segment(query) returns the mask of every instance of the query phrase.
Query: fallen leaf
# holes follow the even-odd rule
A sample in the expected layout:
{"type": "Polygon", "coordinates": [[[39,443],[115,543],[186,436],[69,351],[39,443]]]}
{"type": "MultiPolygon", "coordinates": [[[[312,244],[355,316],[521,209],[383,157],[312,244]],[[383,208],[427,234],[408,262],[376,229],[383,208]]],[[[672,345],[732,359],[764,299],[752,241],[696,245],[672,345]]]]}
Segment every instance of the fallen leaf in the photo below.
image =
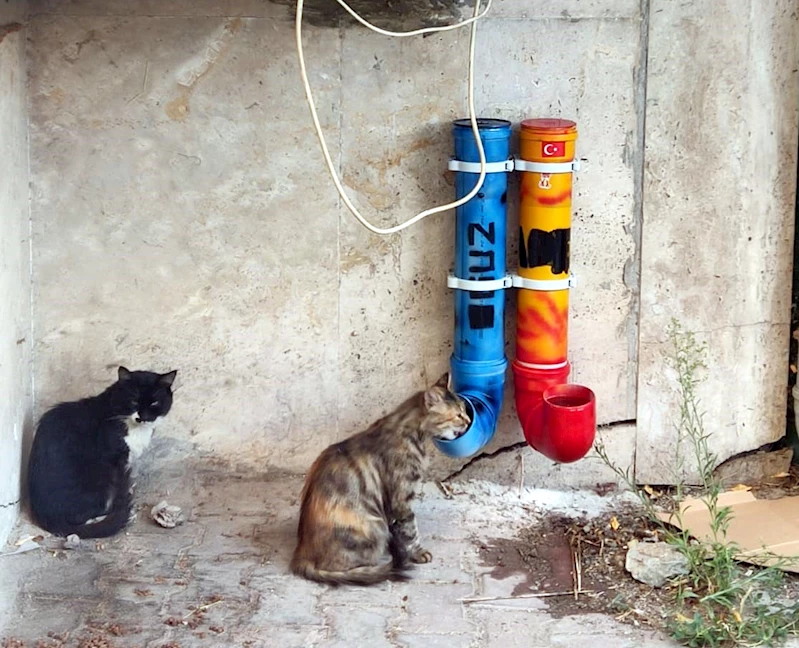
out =
{"type": "Polygon", "coordinates": [[[730,489],[730,491],[747,491],[747,492],[752,490],[752,487],[744,484],[738,484],[730,489]]]}
{"type": "Polygon", "coordinates": [[[790,476],[790,473],[786,472],[781,472],[771,476],[771,478],[786,478],[790,476]]]}
{"type": "Polygon", "coordinates": [[[610,525],[612,529],[612,530],[617,531],[620,525],[616,516],[612,516],[610,520],[610,525]]]}
{"type": "Polygon", "coordinates": [[[643,488],[643,489],[652,499],[656,499],[660,496],[659,492],[654,490],[651,486],[647,485],[646,484],[643,488]]]}
{"type": "Polygon", "coordinates": [[[733,615],[737,623],[742,624],[743,620],[740,614],[737,610],[733,610],[733,615]]]}
{"type": "Polygon", "coordinates": [[[792,373],[797,373],[797,369],[796,365],[792,364],[790,364],[790,369],[792,373]]]}

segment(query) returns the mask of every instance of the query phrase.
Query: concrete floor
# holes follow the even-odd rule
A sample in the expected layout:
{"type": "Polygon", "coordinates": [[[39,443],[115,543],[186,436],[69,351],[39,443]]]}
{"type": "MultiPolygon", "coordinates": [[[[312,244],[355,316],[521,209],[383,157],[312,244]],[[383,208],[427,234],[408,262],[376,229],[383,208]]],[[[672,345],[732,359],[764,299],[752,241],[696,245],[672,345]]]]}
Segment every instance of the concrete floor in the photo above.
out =
{"type": "MultiPolygon", "coordinates": [[[[137,500],[143,507],[129,532],[98,547],[92,540],[73,550],[61,550],[62,541],[48,537],[41,541],[48,548],[0,557],[0,636],[3,647],[33,646],[120,647],[232,646],[261,647],[345,646],[454,648],[481,647],[657,648],[676,645],[659,636],[597,615],[554,619],[541,598],[466,604],[458,600],[466,597],[508,595],[519,581],[512,577],[497,581],[488,575],[490,568],[480,564],[474,541],[511,536],[520,525],[533,523],[537,513],[546,508],[600,512],[613,502],[590,493],[561,494],[549,491],[509,491],[481,481],[455,485],[455,496],[448,500],[434,484],[427,485],[417,509],[421,533],[434,558],[431,564],[419,567],[411,582],[369,588],[329,588],[304,581],[286,573],[293,546],[301,478],[289,475],[241,473],[207,458],[174,462],[166,447],[155,448],[137,487],[137,500]],[[188,522],[172,530],[159,528],[149,520],[148,508],[165,497],[188,513],[188,522]],[[192,611],[207,605],[200,619],[192,611]]],[[[23,520],[14,534],[15,539],[39,532],[23,520]]]]}

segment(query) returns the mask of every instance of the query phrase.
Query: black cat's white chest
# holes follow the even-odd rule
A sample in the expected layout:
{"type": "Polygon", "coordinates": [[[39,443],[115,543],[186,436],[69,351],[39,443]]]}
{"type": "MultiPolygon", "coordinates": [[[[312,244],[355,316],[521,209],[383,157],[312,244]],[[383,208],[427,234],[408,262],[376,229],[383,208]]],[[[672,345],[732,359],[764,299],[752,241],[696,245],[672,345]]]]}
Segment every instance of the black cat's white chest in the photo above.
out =
{"type": "Polygon", "coordinates": [[[151,441],[155,427],[155,422],[137,422],[131,417],[125,421],[127,429],[127,433],[125,437],[125,441],[129,449],[130,460],[138,459],[142,455],[149,445],[151,441]]]}

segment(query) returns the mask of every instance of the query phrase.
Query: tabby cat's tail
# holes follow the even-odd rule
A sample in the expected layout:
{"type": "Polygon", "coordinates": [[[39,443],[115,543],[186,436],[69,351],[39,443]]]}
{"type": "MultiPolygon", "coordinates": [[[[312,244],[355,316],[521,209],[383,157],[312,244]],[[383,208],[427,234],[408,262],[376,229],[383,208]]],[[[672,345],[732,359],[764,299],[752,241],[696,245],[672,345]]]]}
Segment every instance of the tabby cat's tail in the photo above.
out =
{"type": "Polygon", "coordinates": [[[314,581],[334,585],[373,585],[387,580],[396,581],[404,581],[409,579],[408,566],[398,566],[392,562],[371,566],[363,566],[344,571],[330,571],[318,569],[309,561],[301,559],[294,559],[291,564],[291,571],[296,575],[314,581]]]}
{"type": "Polygon", "coordinates": [[[75,534],[82,538],[102,538],[114,536],[122,530],[129,523],[132,509],[132,494],[129,488],[125,488],[114,500],[109,511],[104,518],[94,521],[79,525],[63,525],[58,529],[53,531],[59,535],[66,536],[75,534]]]}

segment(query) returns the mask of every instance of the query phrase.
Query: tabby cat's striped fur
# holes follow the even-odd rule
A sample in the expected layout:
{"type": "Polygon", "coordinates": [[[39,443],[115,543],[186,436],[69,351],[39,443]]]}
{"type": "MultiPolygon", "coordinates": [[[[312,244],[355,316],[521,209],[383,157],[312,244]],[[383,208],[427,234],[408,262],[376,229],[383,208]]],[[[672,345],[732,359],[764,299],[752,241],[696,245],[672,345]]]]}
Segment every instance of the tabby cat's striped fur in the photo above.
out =
{"type": "Polygon", "coordinates": [[[453,439],[464,433],[471,423],[467,404],[450,390],[449,377],[446,373],[434,386],[411,397],[390,414],[376,422],[366,430],[328,448],[316,460],[308,473],[303,491],[297,546],[291,562],[291,571],[307,579],[334,584],[371,584],[390,579],[403,579],[411,563],[429,562],[433,556],[420,545],[414,514],[410,506],[427,465],[426,444],[429,437],[453,439]]]}

